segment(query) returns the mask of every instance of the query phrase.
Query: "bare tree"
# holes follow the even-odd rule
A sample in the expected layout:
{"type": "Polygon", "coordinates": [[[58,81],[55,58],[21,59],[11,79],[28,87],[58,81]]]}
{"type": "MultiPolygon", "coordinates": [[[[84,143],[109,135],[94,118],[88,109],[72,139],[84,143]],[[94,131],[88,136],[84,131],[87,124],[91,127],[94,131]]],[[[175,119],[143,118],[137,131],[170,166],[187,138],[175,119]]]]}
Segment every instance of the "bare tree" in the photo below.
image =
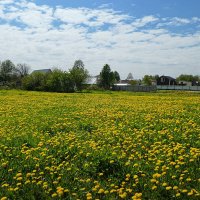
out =
{"type": "Polygon", "coordinates": [[[129,73],[126,80],[133,80],[133,76],[132,73],[129,73]]]}
{"type": "Polygon", "coordinates": [[[16,71],[21,78],[22,78],[28,75],[30,71],[30,67],[26,64],[25,63],[23,64],[17,64],[16,69],[16,71]]]}

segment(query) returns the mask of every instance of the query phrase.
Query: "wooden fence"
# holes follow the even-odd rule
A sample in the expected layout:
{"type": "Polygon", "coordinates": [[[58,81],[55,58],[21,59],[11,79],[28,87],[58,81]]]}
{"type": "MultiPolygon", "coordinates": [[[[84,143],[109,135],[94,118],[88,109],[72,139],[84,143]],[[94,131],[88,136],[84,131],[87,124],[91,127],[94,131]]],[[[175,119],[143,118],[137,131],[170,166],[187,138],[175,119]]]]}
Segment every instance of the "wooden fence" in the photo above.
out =
{"type": "Polygon", "coordinates": [[[113,85],[112,90],[117,91],[125,91],[140,92],[148,92],[155,91],[157,90],[156,86],[136,86],[129,85],[125,86],[114,86],[113,85]]]}
{"type": "Polygon", "coordinates": [[[158,90],[171,90],[188,91],[200,91],[200,86],[186,86],[170,85],[172,86],[165,85],[149,86],[134,86],[130,85],[124,86],[116,86],[115,84],[112,88],[113,91],[124,91],[141,92],[150,92],[158,90]]]}
{"type": "Polygon", "coordinates": [[[157,85],[156,88],[157,86],[157,90],[178,90],[193,91],[200,91],[200,86],[186,86],[172,85],[168,86],[170,85],[157,85]]]}

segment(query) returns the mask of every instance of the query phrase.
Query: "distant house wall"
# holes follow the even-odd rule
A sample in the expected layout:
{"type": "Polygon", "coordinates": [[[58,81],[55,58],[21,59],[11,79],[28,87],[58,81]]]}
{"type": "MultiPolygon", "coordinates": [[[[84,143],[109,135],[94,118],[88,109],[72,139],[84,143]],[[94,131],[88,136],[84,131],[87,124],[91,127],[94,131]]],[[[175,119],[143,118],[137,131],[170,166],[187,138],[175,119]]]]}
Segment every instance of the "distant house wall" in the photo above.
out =
{"type": "Polygon", "coordinates": [[[200,82],[198,81],[192,81],[192,86],[200,86],[200,82]]]}
{"type": "Polygon", "coordinates": [[[99,76],[92,76],[88,77],[88,78],[85,83],[87,85],[97,85],[99,80],[99,76]]]}
{"type": "Polygon", "coordinates": [[[157,85],[157,81],[156,80],[152,80],[151,83],[154,87],[155,86],[157,85]]]}
{"type": "Polygon", "coordinates": [[[186,81],[180,81],[179,80],[178,85],[188,86],[192,86],[192,82],[186,81]]]}

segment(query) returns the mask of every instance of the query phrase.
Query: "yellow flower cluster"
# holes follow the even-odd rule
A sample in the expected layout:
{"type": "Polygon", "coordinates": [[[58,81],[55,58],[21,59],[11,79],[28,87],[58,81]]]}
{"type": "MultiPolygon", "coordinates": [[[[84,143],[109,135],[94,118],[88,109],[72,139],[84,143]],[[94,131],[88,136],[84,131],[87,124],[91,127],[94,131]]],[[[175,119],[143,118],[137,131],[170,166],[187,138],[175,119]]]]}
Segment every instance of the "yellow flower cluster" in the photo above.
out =
{"type": "Polygon", "coordinates": [[[0,91],[0,174],[1,179],[0,186],[0,200],[21,199],[22,194],[25,199],[84,199],[89,200],[96,199],[131,199],[135,200],[146,199],[200,199],[200,191],[199,163],[200,155],[200,94],[188,92],[148,93],[129,93],[123,92],[101,93],[86,93],[64,94],[16,91],[0,91]]]}

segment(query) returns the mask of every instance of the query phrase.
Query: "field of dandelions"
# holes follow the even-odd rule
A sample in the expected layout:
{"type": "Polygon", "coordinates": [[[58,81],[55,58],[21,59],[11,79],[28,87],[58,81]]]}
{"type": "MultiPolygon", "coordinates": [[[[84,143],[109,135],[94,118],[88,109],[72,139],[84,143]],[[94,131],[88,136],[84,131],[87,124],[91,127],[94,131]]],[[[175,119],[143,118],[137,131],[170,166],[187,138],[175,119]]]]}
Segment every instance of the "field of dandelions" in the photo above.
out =
{"type": "Polygon", "coordinates": [[[62,199],[77,200],[104,199],[108,200],[129,199],[137,200],[142,199],[156,200],[177,199],[200,199],[200,94],[188,92],[142,93],[111,92],[105,93],[84,93],[66,94],[0,90],[0,200],[35,200],[62,199]]]}

